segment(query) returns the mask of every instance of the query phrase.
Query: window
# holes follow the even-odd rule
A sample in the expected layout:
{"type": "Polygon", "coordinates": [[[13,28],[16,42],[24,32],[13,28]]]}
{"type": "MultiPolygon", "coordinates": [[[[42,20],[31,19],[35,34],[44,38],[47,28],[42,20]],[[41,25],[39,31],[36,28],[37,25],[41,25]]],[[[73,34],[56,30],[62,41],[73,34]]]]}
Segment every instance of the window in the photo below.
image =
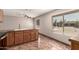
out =
{"type": "Polygon", "coordinates": [[[73,36],[77,34],[78,34],[79,30],[79,12],[74,12],[76,13],[67,14],[59,16],[57,16],[53,17],[53,28],[54,32],[60,33],[64,33],[66,35],[73,36]]]}
{"type": "Polygon", "coordinates": [[[40,24],[40,19],[39,19],[35,22],[37,22],[37,26],[41,25],[40,24]]]}
{"type": "Polygon", "coordinates": [[[40,19],[37,19],[36,22],[36,26],[39,30],[40,26],[40,19]]]}
{"type": "Polygon", "coordinates": [[[75,34],[77,34],[79,31],[79,12],[75,13],[64,15],[64,34],[66,34],[72,36],[75,34]]]}
{"type": "Polygon", "coordinates": [[[61,16],[55,16],[57,17],[53,17],[53,26],[54,32],[57,32],[62,33],[63,31],[63,27],[62,29],[63,23],[63,17],[61,16]]]}

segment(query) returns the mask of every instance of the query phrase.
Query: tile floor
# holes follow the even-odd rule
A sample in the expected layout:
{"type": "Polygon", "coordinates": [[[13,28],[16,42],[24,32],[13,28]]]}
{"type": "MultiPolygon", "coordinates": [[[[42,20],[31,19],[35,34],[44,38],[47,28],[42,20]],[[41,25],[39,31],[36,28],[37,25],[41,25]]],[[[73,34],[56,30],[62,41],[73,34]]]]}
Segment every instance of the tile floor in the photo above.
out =
{"type": "Polygon", "coordinates": [[[9,50],[70,50],[70,47],[63,44],[54,40],[52,40],[48,38],[40,35],[39,39],[41,40],[39,42],[38,41],[33,41],[33,42],[25,43],[20,45],[14,46],[14,47],[10,47],[8,48],[9,50]],[[40,42],[40,43],[39,43],[40,42]]]}

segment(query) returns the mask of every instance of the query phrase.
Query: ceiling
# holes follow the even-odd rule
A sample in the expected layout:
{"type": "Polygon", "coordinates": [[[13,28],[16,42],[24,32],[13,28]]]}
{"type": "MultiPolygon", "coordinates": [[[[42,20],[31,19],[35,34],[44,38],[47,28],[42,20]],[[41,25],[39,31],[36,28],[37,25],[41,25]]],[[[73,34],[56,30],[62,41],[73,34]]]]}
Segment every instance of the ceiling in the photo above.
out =
{"type": "Polygon", "coordinates": [[[34,17],[32,18],[39,16],[43,14],[51,11],[55,9],[4,9],[3,12],[4,10],[4,15],[11,16],[24,17],[24,15],[28,15],[30,17],[34,17]]]}

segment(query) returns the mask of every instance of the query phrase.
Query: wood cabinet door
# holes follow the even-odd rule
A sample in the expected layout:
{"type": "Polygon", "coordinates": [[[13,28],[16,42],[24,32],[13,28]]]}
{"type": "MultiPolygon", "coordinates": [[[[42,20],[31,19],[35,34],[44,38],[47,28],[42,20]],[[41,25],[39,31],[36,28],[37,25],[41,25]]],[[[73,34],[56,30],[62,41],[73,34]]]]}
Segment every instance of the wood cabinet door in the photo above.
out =
{"type": "Polygon", "coordinates": [[[36,37],[35,37],[37,41],[39,37],[38,30],[35,30],[35,33],[36,37]]]}
{"type": "Polygon", "coordinates": [[[36,30],[31,30],[31,40],[36,40],[38,37],[38,31],[36,30]]]}
{"type": "Polygon", "coordinates": [[[29,30],[25,30],[24,33],[24,42],[28,42],[31,41],[31,37],[30,34],[31,34],[29,30]]]}
{"type": "Polygon", "coordinates": [[[79,42],[75,41],[72,41],[71,44],[71,50],[79,50],[79,42]]]}
{"type": "Polygon", "coordinates": [[[7,33],[7,46],[11,46],[14,45],[14,32],[11,32],[7,33]]]}
{"type": "Polygon", "coordinates": [[[0,9],[0,22],[4,21],[3,20],[3,15],[4,17],[3,13],[3,10],[0,9]]]}
{"type": "Polygon", "coordinates": [[[23,43],[23,31],[16,31],[15,34],[15,44],[18,44],[23,43]]]}

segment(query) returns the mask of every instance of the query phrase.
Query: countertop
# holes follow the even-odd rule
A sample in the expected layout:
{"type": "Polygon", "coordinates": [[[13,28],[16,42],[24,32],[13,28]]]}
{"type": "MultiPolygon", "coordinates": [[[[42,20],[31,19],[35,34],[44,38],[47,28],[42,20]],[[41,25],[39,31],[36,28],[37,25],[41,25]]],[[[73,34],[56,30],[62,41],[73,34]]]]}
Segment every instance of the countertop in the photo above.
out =
{"type": "MultiPolygon", "coordinates": [[[[29,28],[31,29],[18,29],[6,30],[9,31],[16,31],[27,30],[33,30],[33,28],[29,28]]],[[[37,30],[39,30],[38,28],[37,30]]]]}
{"type": "Polygon", "coordinates": [[[75,37],[71,37],[69,40],[69,41],[74,40],[75,41],[79,41],[79,36],[73,36],[75,37]]]}
{"type": "MultiPolygon", "coordinates": [[[[16,31],[27,30],[33,30],[31,29],[14,29],[10,30],[0,30],[0,38],[6,34],[7,33],[11,31],[16,31]]],[[[37,28],[37,30],[38,30],[38,29],[37,28]]]]}
{"type": "Polygon", "coordinates": [[[12,31],[16,31],[27,30],[33,30],[31,29],[15,29],[12,31]]]}

